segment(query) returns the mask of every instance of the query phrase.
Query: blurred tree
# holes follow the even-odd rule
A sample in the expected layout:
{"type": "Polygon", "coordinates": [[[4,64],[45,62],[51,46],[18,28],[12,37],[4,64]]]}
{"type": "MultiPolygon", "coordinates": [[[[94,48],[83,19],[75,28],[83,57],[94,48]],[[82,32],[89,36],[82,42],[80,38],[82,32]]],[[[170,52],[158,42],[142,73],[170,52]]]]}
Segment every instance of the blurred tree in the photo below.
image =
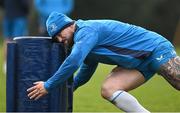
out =
{"type": "Polygon", "coordinates": [[[4,7],[4,0],[0,0],[0,8],[3,7],[4,7]]]}
{"type": "Polygon", "coordinates": [[[175,38],[173,42],[174,42],[175,45],[180,46],[180,19],[179,17],[179,21],[176,28],[174,38],[175,38]]]}
{"type": "Polygon", "coordinates": [[[180,0],[129,0],[85,0],[87,1],[82,0],[78,0],[75,5],[75,9],[73,13],[73,17],[77,18],[76,19],[80,18],[87,19],[103,19],[101,18],[115,19],[133,24],[142,26],[146,28],[157,32],[168,38],[171,42],[172,41],[177,22],[180,14],[180,0]]]}
{"type": "Polygon", "coordinates": [[[147,23],[145,23],[147,26],[149,28],[156,31],[161,34],[163,35],[172,42],[173,42],[174,32],[176,28],[176,24],[177,25],[180,13],[180,1],[178,0],[157,0],[152,0],[153,5],[152,6],[150,9],[151,13],[149,14],[152,14],[145,17],[148,19],[147,23]]]}

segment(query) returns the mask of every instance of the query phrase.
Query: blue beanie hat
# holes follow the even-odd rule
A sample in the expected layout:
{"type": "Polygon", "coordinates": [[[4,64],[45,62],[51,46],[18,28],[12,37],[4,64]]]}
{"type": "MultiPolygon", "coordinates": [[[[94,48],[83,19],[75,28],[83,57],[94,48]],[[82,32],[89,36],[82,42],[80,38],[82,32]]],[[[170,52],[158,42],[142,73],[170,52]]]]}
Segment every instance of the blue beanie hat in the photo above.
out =
{"type": "Polygon", "coordinates": [[[65,27],[68,25],[69,25],[74,21],[65,15],[61,13],[56,12],[52,12],[49,16],[46,22],[46,25],[49,36],[53,37],[65,27]]]}

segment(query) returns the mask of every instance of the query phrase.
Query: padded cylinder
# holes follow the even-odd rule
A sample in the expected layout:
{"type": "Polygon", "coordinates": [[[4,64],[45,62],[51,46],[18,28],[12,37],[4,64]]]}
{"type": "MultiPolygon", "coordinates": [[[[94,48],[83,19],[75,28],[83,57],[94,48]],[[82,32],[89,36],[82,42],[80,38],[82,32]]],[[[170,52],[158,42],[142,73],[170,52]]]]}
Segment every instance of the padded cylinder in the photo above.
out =
{"type": "Polygon", "coordinates": [[[72,110],[72,103],[73,99],[72,84],[72,78],[71,78],[67,81],[66,81],[47,95],[43,97],[38,100],[30,100],[27,95],[28,94],[26,90],[30,87],[32,87],[34,82],[39,81],[45,81],[53,75],[62,63],[65,58],[66,55],[63,48],[62,44],[52,42],[50,37],[16,37],[14,41],[14,42],[8,44],[7,53],[7,82],[6,98],[7,96],[6,102],[7,106],[6,108],[7,112],[71,112],[72,110]]]}

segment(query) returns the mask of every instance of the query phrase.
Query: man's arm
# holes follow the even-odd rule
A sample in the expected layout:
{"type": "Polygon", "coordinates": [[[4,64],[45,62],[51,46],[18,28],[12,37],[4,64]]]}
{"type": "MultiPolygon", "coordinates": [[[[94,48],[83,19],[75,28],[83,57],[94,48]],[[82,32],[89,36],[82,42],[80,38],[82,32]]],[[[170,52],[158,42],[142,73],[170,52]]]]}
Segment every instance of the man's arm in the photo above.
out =
{"type": "Polygon", "coordinates": [[[76,34],[76,40],[72,50],[70,54],[63,63],[55,74],[44,83],[44,85],[45,89],[49,91],[53,88],[57,86],[65,81],[72,76],[74,72],[78,69],[85,59],[86,57],[96,44],[98,40],[97,33],[93,30],[90,28],[83,28],[85,29],[80,29],[82,30],[77,33],[79,34],[76,34]]]}
{"type": "Polygon", "coordinates": [[[80,69],[77,74],[74,78],[73,88],[74,92],[76,89],[84,84],[89,81],[96,69],[98,65],[98,63],[96,62],[90,61],[92,62],[87,62],[82,64],[80,68],[80,69]]]}
{"type": "Polygon", "coordinates": [[[36,82],[35,86],[32,87],[27,90],[28,91],[28,95],[30,98],[31,99],[36,99],[36,100],[40,98],[46,94],[52,89],[56,87],[60,84],[64,82],[73,75],[73,74],[79,67],[83,62],[90,51],[96,46],[98,40],[97,31],[96,33],[93,29],[89,28],[86,27],[86,28],[81,29],[76,35],[75,43],[72,50],[70,54],[59,68],[57,72],[50,78],[45,82],[36,82]]]}

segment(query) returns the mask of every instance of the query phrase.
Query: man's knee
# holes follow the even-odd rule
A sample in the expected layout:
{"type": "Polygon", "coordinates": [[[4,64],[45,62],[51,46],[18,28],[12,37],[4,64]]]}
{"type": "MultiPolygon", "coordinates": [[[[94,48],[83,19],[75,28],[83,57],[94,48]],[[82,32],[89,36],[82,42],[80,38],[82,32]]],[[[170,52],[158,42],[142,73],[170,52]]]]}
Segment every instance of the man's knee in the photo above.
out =
{"type": "Polygon", "coordinates": [[[118,90],[122,90],[126,91],[125,88],[117,86],[117,85],[112,84],[104,83],[101,88],[101,95],[103,98],[108,100],[113,94],[115,92],[118,90]]]}
{"type": "Polygon", "coordinates": [[[105,99],[111,98],[110,97],[112,94],[112,89],[109,85],[103,84],[101,88],[101,96],[105,99]]]}
{"type": "Polygon", "coordinates": [[[161,66],[158,73],[164,77],[175,89],[180,90],[180,57],[178,56],[176,57],[171,59],[166,63],[161,66]]]}

